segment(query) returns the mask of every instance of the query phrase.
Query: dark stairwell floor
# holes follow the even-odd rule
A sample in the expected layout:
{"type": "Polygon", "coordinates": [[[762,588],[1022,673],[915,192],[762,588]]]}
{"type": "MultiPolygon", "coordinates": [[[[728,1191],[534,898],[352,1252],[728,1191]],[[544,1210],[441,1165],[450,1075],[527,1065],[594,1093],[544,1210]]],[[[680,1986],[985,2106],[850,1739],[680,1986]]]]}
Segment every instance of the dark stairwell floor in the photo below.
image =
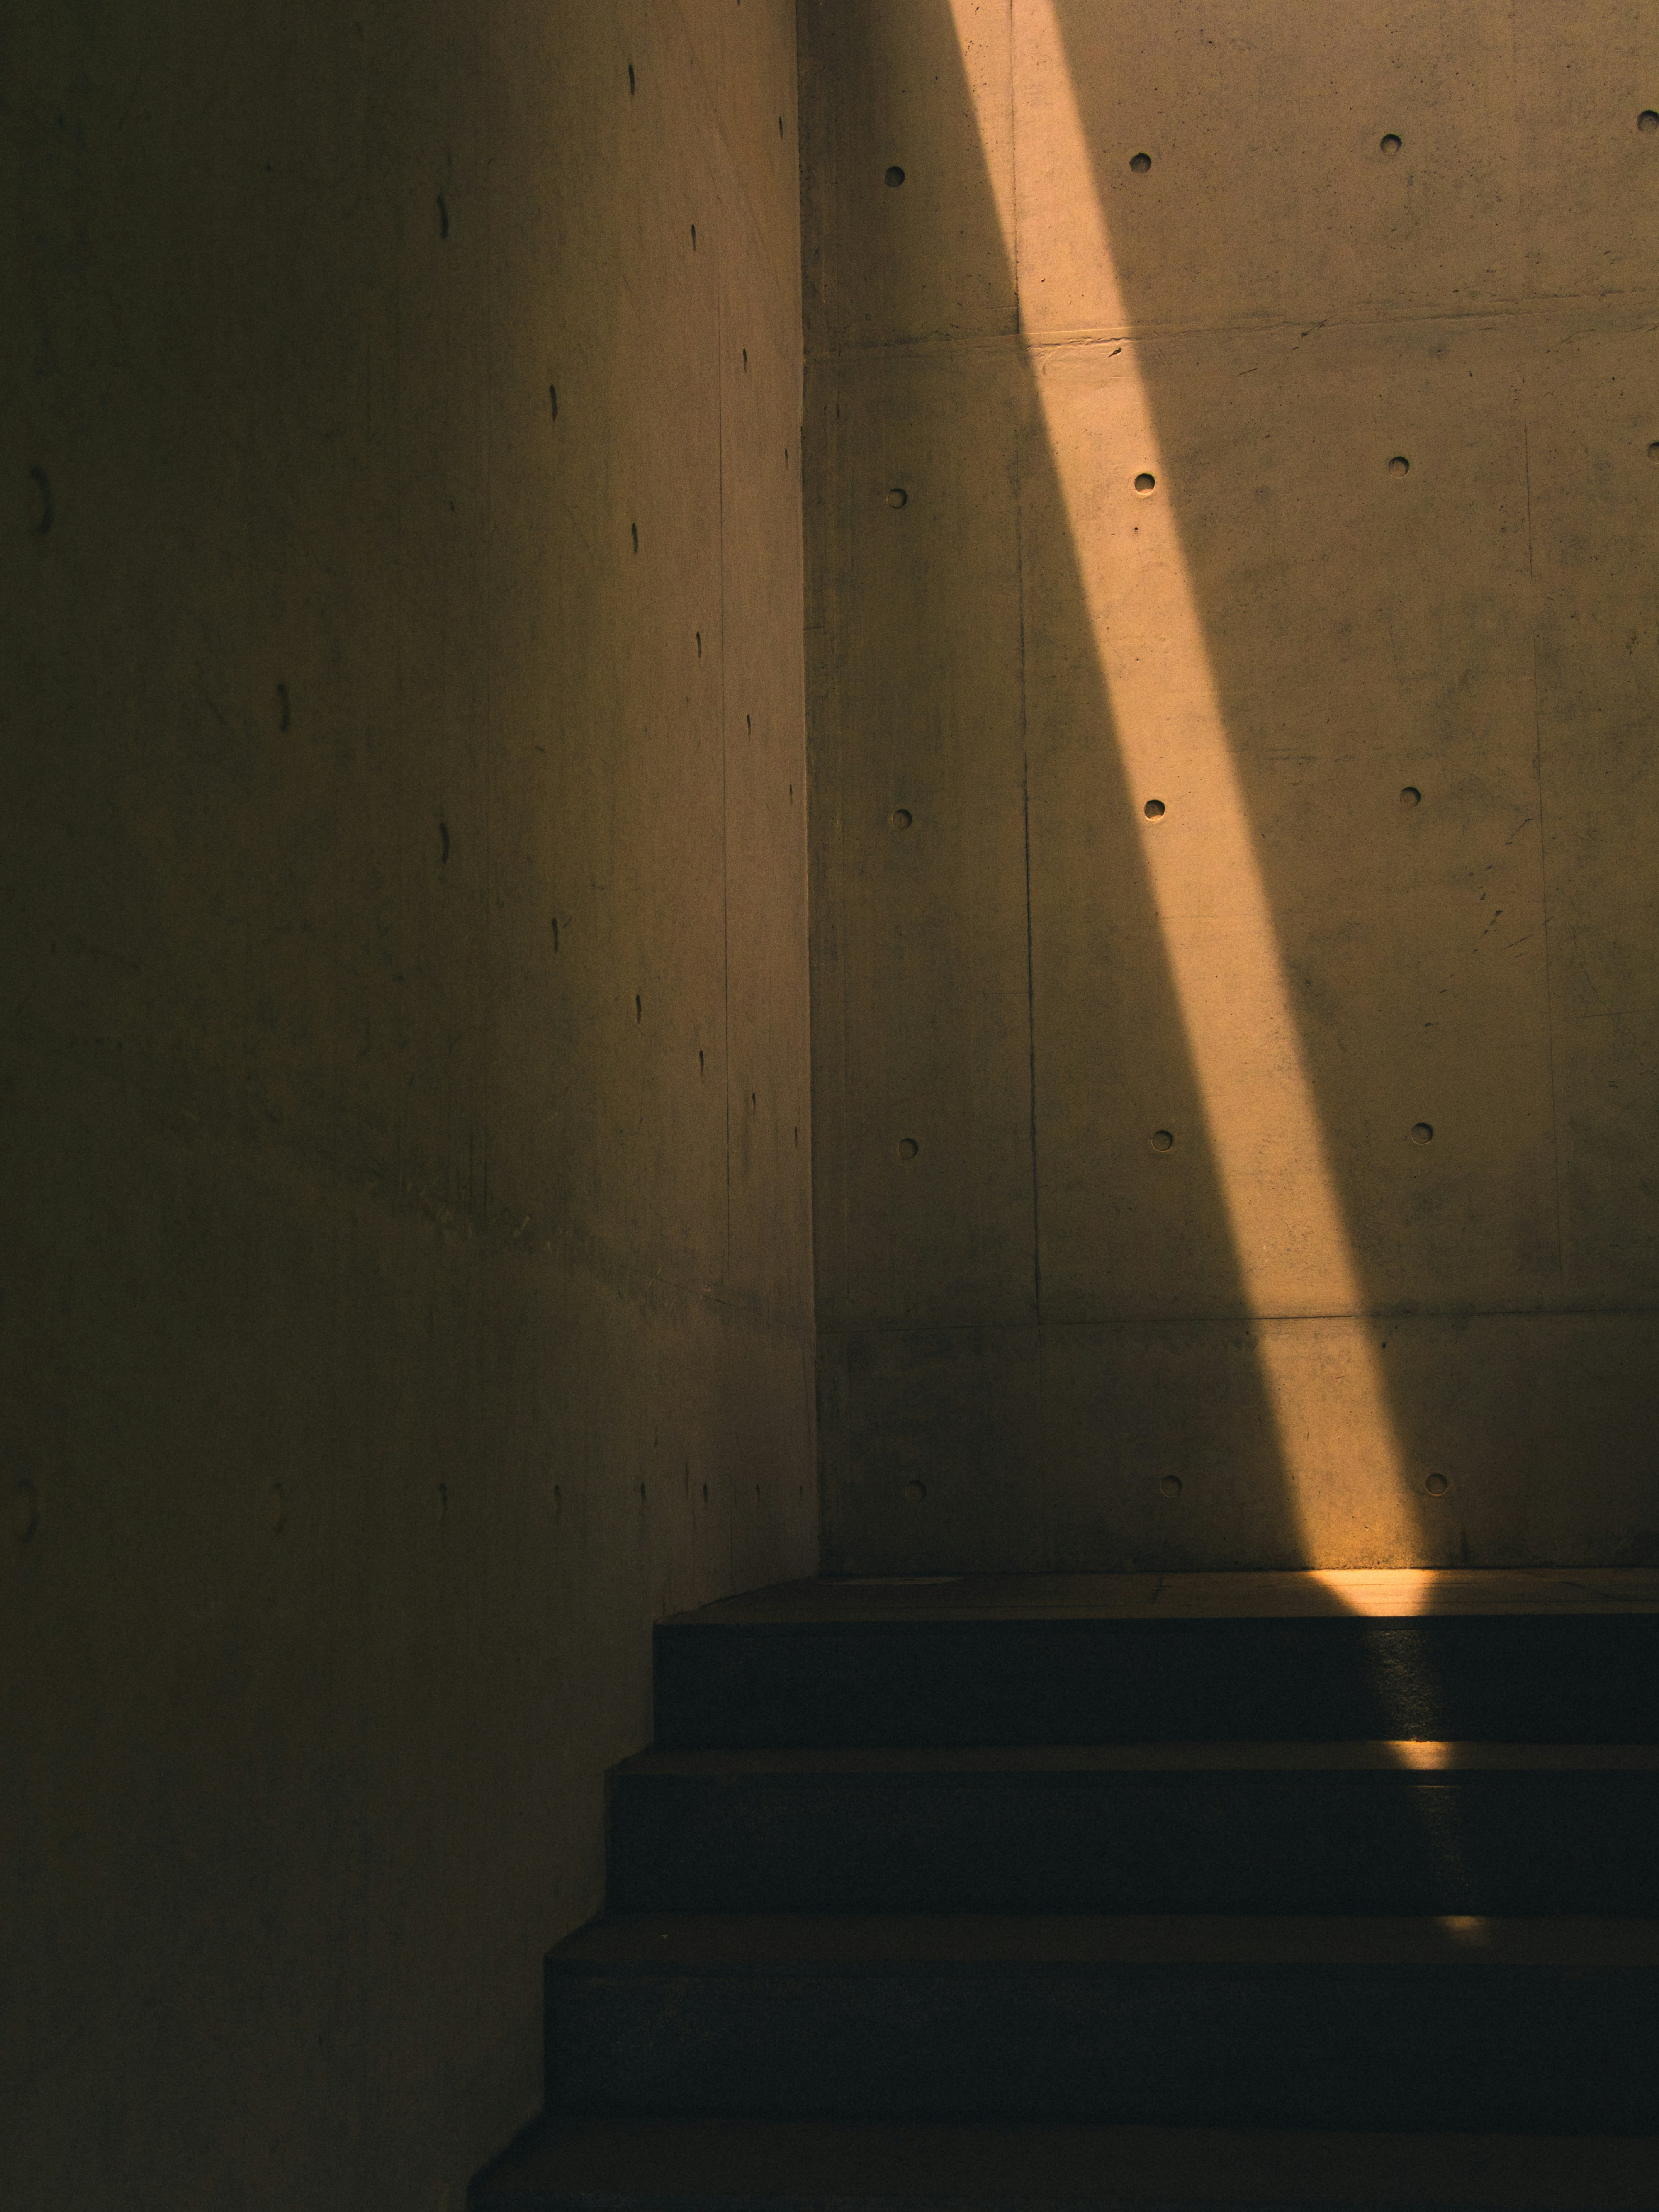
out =
{"type": "Polygon", "coordinates": [[[1348,1575],[1068,1576],[795,1584],[712,1606],[656,1631],[656,1747],[612,1774],[607,1912],[548,1958],[546,2117],[473,2185],[474,2212],[885,2206],[1536,2208],[1659,2207],[1659,1573],[1615,1570],[1348,1575]]]}

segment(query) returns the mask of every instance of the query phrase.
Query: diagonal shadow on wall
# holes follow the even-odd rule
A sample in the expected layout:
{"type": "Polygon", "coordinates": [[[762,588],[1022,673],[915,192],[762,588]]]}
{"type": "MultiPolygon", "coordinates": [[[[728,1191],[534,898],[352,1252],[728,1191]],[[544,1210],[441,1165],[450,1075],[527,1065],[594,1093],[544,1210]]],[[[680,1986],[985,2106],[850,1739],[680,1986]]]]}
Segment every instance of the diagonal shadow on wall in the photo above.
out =
{"type": "Polygon", "coordinates": [[[1221,734],[1255,860],[1351,1274],[1346,1302],[1330,1304],[1304,1252],[1291,1272],[1297,1389],[1331,1457],[1344,1375],[1368,1357],[1395,1476],[1391,1525],[1382,1453],[1355,1450],[1346,1474],[1369,1526],[1331,1521],[1339,1553],[1449,1565],[1638,1559],[1651,1554],[1654,1504],[1646,1443],[1655,1281],[1644,1139],[1620,1115],[1646,1018],[1623,1019],[1607,945],[1646,939],[1632,895],[1651,866],[1595,827],[1610,811],[1652,823],[1659,786],[1633,759],[1656,683],[1621,620],[1648,485],[1637,465],[1659,391],[1628,318],[1601,303],[1613,241],[1652,221],[1655,183],[1625,90],[1629,29],[1600,13],[1577,112],[1554,12],[1531,5],[1417,8],[1158,9],[1036,0],[1012,10],[1022,290],[1034,359],[1067,324],[1133,330],[1139,380],[1221,734]]]}
{"type": "MultiPolygon", "coordinates": [[[[1565,1044],[1545,969],[1544,863],[1545,772],[1534,657],[1561,696],[1570,652],[1539,614],[1550,531],[1564,544],[1564,399],[1607,437],[1617,330],[1591,362],[1513,311],[1551,264],[1545,186],[1523,199],[1516,151],[1547,48],[1504,9],[1225,9],[930,0],[902,9],[807,11],[810,468],[816,483],[815,1054],[822,1396],[830,1564],[867,1567],[1497,1564],[1639,1557],[1648,1521],[1639,1376],[1653,1332],[1638,1176],[1585,1274],[1585,1226],[1608,1194],[1555,1147],[1617,1097],[1579,1026],[1565,1044]]],[[[1587,661],[1566,708],[1599,760],[1627,758],[1587,661]]]]}
{"type": "Polygon", "coordinates": [[[823,9],[808,27],[806,242],[813,675],[816,1185],[828,1566],[841,1571],[1299,1564],[1302,1528],[1193,1054],[1146,856],[1147,796],[1128,780],[1071,511],[1019,319],[1012,262],[1009,52],[993,18],[983,46],[940,0],[902,10],[823,9]]]}

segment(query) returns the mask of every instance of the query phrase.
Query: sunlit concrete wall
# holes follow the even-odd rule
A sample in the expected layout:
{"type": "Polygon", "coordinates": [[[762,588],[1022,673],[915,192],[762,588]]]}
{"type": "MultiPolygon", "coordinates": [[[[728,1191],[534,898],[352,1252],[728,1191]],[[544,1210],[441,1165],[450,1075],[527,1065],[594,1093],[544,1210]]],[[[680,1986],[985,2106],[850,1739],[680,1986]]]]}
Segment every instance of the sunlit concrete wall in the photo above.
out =
{"type": "Polygon", "coordinates": [[[813,849],[815,1189],[827,1564],[847,1570],[1652,1561],[1659,1553],[1659,15],[1624,1],[1316,0],[810,0],[803,13],[813,849]]]}
{"type": "Polygon", "coordinates": [[[6,1898],[0,2199],[13,2206],[456,2208],[465,2179],[539,2103],[541,1953],[600,1902],[602,1769],[647,1740],[653,1617],[814,1567],[794,17],[786,3],[64,6],[13,9],[5,89],[18,258],[6,294],[3,932],[6,1898]]]}

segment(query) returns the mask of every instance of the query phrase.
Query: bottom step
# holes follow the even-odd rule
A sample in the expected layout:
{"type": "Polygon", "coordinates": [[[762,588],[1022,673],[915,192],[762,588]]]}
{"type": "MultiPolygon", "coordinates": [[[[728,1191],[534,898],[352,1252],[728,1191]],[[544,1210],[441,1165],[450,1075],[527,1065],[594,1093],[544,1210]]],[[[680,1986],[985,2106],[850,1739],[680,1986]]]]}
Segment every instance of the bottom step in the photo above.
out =
{"type": "Polygon", "coordinates": [[[547,2110],[590,2117],[1092,2124],[1096,2125],[1648,2135],[1659,2132],[1659,1921],[1589,1919],[1441,1920],[1150,1917],[621,1915],[580,1931],[548,1955],[547,2110]]]}
{"type": "Polygon", "coordinates": [[[1304,2134],[1121,2128],[556,2119],[540,2124],[472,2185],[470,2212],[1007,2212],[1037,2204],[1052,2212],[1633,2212],[1659,2207],[1659,2138],[1304,2134]]]}

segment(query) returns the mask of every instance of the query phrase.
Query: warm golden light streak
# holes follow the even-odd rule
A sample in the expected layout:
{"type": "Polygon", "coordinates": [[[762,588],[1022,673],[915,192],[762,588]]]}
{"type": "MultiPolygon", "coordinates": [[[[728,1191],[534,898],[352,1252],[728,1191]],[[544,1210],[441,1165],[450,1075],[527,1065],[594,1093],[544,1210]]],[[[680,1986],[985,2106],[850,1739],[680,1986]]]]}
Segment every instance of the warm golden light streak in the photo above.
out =
{"type": "MultiPolygon", "coordinates": [[[[1249,1311],[1263,1319],[1255,1336],[1291,1498],[1309,1564],[1358,1564],[1411,1556],[1419,1540],[1399,1444],[1298,1028],[1278,934],[1177,525],[1182,486],[1170,476],[1124,301],[1113,285],[1115,328],[1024,344],[1070,525],[1127,784],[1141,823],[1144,855],[1249,1311]],[[1140,816],[1147,798],[1166,802],[1159,819],[1140,816]]],[[[1069,252],[1110,271],[1113,254],[1053,0],[1024,0],[1019,21],[1022,118],[1019,175],[1046,172],[1043,200],[1066,210],[1069,252]]],[[[974,11],[970,0],[952,0],[965,57],[974,11]]],[[[999,206],[1012,266],[1018,264],[1009,209],[999,206]]]]}

